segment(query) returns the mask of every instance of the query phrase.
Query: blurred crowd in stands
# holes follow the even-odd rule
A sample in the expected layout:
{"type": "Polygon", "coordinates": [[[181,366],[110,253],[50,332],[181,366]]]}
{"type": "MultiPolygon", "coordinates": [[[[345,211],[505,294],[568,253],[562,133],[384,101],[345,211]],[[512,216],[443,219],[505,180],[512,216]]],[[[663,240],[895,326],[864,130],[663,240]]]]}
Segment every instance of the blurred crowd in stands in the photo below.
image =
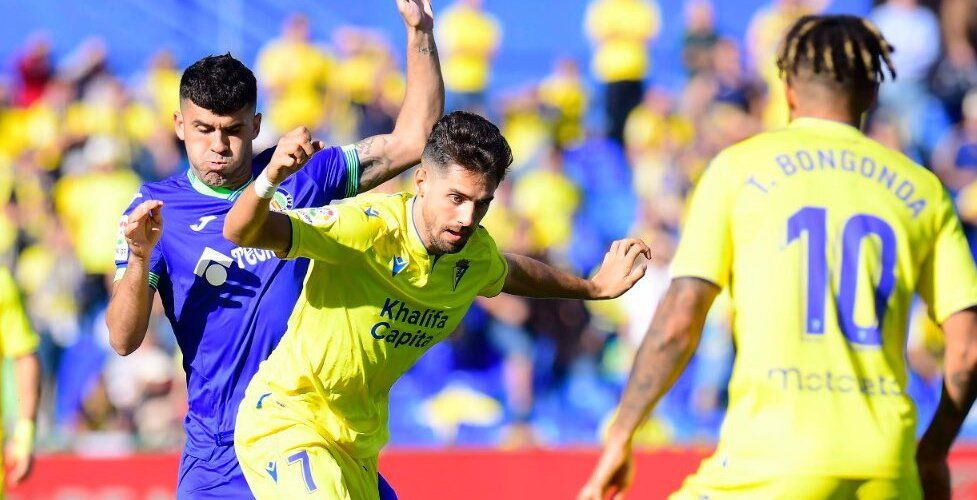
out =
{"type": "MultiPolygon", "coordinates": [[[[590,61],[554,55],[550,73],[543,80],[496,92],[488,91],[504,28],[480,0],[459,0],[439,6],[437,33],[447,92],[447,108],[479,111],[498,123],[513,147],[515,162],[484,223],[505,250],[533,255],[586,276],[596,268],[611,240],[633,234],[652,244],[654,255],[646,276],[627,295],[606,304],[502,297],[479,301],[455,336],[433,348],[391,392],[392,445],[554,446],[596,443],[624,384],[634,354],[667,283],[669,259],[679,237],[686,198],[709,161],[719,150],[762,130],[787,124],[787,111],[773,57],[784,30],[799,16],[827,8],[828,0],[774,0],[753,15],[745,38],[729,38],[721,32],[710,0],[686,0],[683,11],[665,12],[652,0],[592,0],[578,31],[591,42],[590,61]],[[680,50],[685,84],[678,89],[655,86],[656,65],[651,56],[662,23],[685,25],[680,50]]],[[[143,347],[126,358],[109,349],[103,315],[113,276],[120,215],[141,182],[158,180],[187,169],[185,154],[172,129],[181,69],[166,50],[154,55],[137,76],[113,73],[109,47],[94,38],[56,60],[44,35],[28,38],[0,74],[0,257],[13,270],[42,343],[43,395],[38,433],[41,449],[118,455],[138,450],[176,450],[181,444],[186,385],[168,321],[156,314],[143,347]]],[[[973,7],[969,0],[950,0],[922,5],[915,0],[888,0],[866,12],[896,48],[897,81],[885,83],[866,129],[871,136],[934,170],[953,193],[973,246],[977,245],[977,90],[973,7]]],[[[344,144],[391,129],[405,89],[399,45],[382,33],[352,26],[335,29],[330,40],[311,39],[308,19],[295,14],[250,64],[257,74],[265,119],[256,152],[271,146],[284,131],[305,124],[329,143],[344,144]]],[[[649,446],[713,443],[724,411],[726,385],[734,353],[728,301],[718,301],[691,365],[642,431],[640,443],[649,446]]],[[[909,336],[912,391],[925,424],[940,391],[941,334],[922,314],[916,314],[909,336]]],[[[408,186],[406,175],[379,188],[395,192],[408,186]]],[[[977,439],[976,421],[963,434],[977,439]]]]}

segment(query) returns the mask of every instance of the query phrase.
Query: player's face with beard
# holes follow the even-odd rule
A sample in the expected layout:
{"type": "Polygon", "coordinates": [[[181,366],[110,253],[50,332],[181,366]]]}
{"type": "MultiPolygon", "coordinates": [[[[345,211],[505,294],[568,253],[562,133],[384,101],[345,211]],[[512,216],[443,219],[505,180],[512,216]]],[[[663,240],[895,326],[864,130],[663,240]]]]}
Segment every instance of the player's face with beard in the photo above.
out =
{"type": "Polygon", "coordinates": [[[486,175],[468,170],[458,165],[450,165],[443,169],[421,166],[415,173],[415,186],[417,194],[417,202],[422,224],[418,228],[429,252],[436,254],[456,253],[462,250],[486,213],[493,198],[497,184],[486,175]]]}
{"type": "Polygon", "coordinates": [[[190,163],[198,178],[211,187],[226,187],[239,185],[250,178],[250,161],[252,157],[252,142],[259,132],[261,115],[255,113],[253,107],[247,106],[230,115],[219,115],[195,104],[188,99],[182,99],[181,110],[174,115],[175,130],[179,138],[184,141],[190,163]]]}

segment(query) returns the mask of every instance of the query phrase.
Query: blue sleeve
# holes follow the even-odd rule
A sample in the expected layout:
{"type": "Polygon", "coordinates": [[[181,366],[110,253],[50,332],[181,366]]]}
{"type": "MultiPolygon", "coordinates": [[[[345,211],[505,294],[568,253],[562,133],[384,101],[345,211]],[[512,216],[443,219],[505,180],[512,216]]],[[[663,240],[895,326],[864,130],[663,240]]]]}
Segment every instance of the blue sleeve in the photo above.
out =
{"type": "Polygon", "coordinates": [[[328,147],[314,154],[307,164],[301,170],[317,188],[325,203],[337,199],[348,198],[357,195],[359,184],[359,159],[354,145],[342,147],[328,147]]]}
{"type": "MultiPolygon", "coordinates": [[[[115,257],[116,272],[115,281],[121,280],[127,266],[130,251],[124,235],[124,230],[127,223],[129,214],[142,203],[148,200],[154,199],[149,189],[144,185],[134,195],[130,204],[124,211],[118,223],[118,227],[115,257]]],[[[165,273],[165,263],[162,256],[161,246],[162,240],[153,249],[150,258],[149,285],[153,288],[157,288],[160,277],[165,273]]]]}
{"type": "MultiPolygon", "coordinates": [[[[303,183],[311,183],[315,188],[316,193],[315,200],[324,205],[333,200],[347,198],[357,195],[359,187],[360,168],[358,155],[354,144],[342,147],[332,146],[315,153],[309,161],[296,175],[301,177],[303,183]]],[[[255,176],[265,168],[276,148],[272,147],[255,156],[252,163],[255,176]]]]}

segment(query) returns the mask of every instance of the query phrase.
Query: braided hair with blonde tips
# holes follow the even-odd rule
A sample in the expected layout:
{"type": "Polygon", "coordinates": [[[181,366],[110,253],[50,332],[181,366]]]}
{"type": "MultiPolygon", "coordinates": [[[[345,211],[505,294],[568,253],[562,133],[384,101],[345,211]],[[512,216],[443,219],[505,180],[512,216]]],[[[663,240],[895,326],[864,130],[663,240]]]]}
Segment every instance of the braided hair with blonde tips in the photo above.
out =
{"type": "Polygon", "coordinates": [[[801,18],[789,29],[779,51],[777,65],[782,77],[792,78],[807,69],[816,77],[828,77],[838,84],[856,91],[873,89],[886,79],[886,69],[891,79],[895,79],[896,71],[891,59],[894,48],[871,21],[852,15],[809,15],[801,18]]]}

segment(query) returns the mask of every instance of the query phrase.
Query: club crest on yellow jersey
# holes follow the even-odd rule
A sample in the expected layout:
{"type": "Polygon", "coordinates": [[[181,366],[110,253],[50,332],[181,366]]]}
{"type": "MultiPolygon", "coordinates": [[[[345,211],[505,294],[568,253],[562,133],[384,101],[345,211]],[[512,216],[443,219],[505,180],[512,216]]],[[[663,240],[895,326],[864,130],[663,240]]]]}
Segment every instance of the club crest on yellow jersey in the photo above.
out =
{"type": "Polygon", "coordinates": [[[468,270],[470,266],[470,261],[467,259],[461,259],[455,263],[454,270],[453,283],[452,290],[456,291],[458,285],[468,270]]]}

